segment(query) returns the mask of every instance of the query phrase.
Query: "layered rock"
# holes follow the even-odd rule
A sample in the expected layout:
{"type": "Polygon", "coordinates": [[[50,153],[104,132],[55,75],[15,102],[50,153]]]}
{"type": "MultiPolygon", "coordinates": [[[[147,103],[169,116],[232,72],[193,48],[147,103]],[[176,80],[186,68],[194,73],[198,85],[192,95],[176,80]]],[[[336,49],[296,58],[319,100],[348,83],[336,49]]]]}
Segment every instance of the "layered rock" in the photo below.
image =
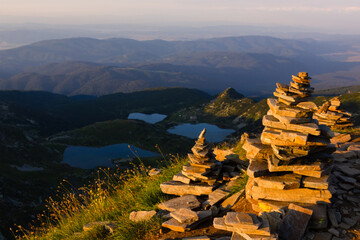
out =
{"type": "Polygon", "coordinates": [[[200,134],[195,144],[191,149],[192,153],[189,153],[188,156],[189,161],[188,164],[184,165],[182,171],[175,175],[174,176],[172,181],[166,182],[160,185],[161,189],[164,193],[183,196],[187,194],[202,195],[207,195],[211,193],[218,178],[221,170],[222,164],[216,160],[213,151],[212,147],[208,144],[205,138],[206,128],[200,134]]]}
{"type": "Polygon", "coordinates": [[[188,156],[189,161],[183,167],[181,172],[173,176],[173,180],[161,184],[160,186],[162,191],[167,194],[177,195],[182,197],[170,199],[169,201],[159,204],[158,207],[163,210],[169,211],[170,219],[161,225],[175,231],[184,232],[195,228],[201,223],[226,212],[237,202],[242,194],[242,191],[231,196],[230,189],[235,179],[239,178],[244,164],[238,159],[228,159],[226,156],[221,162],[216,160],[211,146],[206,141],[205,136],[206,130],[204,129],[200,134],[194,146],[188,156]]]}
{"type": "MultiPolygon", "coordinates": [[[[314,103],[307,101],[313,90],[310,85],[310,78],[307,73],[301,72],[296,76],[292,76],[292,82],[288,85],[277,83],[275,95],[276,99],[269,98],[267,102],[270,109],[263,119],[264,128],[260,140],[248,139],[244,145],[250,164],[247,170],[249,178],[246,188],[246,197],[252,203],[253,209],[260,212],[267,211],[275,211],[282,209],[288,211],[281,221],[285,220],[289,214],[294,214],[289,210],[289,204],[297,204],[296,209],[307,209],[295,214],[305,216],[306,223],[296,235],[303,234],[311,215],[310,226],[316,228],[327,227],[326,207],[332,197],[330,185],[333,158],[331,154],[336,148],[330,144],[330,138],[334,136],[332,131],[326,126],[320,125],[313,118],[313,111],[317,109],[314,103]]],[[[282,229],[290,229],[288,225],[282,229]]]]}
{"type": "Polygon", "coordinates": [[[314,114],[314,119],[317,119],[319,122],[319,124],[323,124],[328,126],[332,128],[344,129],[345,128],[351,127],[354,125],[351,120],[351,113],[345,111],[340,109],[341,103],[338,97],[335,97],[324,103],[314,114]]]}

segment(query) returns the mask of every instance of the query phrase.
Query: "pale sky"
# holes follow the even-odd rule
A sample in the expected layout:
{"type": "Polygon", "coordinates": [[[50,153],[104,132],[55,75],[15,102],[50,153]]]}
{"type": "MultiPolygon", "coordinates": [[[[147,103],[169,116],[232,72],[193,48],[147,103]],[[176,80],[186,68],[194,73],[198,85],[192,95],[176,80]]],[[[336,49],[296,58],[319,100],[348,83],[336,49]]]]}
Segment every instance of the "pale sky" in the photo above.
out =
{"type": "Polygon", "coordinates": [[[210,25],[235,24],[248,25],[281,25],[335,29],[359,29],[360,19],[360,0],[0,0],[0,23],[22,23],[31,22],[35,23],[68,24],[129,24],[203,26],[210,25]]]}

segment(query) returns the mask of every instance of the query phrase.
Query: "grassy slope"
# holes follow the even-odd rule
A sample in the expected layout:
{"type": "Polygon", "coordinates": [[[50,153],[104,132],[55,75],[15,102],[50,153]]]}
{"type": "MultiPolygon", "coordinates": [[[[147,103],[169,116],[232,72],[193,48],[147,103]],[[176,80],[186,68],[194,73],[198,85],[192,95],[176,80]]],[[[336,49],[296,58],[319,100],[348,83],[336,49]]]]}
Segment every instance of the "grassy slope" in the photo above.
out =
{"type": "MultiPolygon", "coordinates": [[[[98,172],[101,176],[87,187],[81,189],[81,194],[76,196],[71,190],[66,189],[67,194],[63,195],[57,200],[50,199],[48,206],[48,214],[40,216],[41,227],[33,228],[29,230],[20,227],[17,232],[18,236],[23,235],[20,239],[44,240],[77,239],[89,240],[96,239],[136,240],[141,239],[158,239],[159,232],[163,219],[156,216],[150,220],[145,222],[136,223],[129,221],[129,215],[131,211],[150,210],[157,210],[157,204],[170,198],[170,196],[162,193],[160,188],[160,184],[171,179],[173,175],[180,171],[182,167],[188,160],[184,158],[175,158],[163,165],[163,170],[159,175],[151,177],[147,175],[147,167],[141,166],[126,174],[111,173],[106,170],[98,172]],[[86,224],[95,221],[115,221],[120,223],[118,228],[110,235],[101,228],[96,228],[92,231],[84,232],[82,227],[86,224]]],[[[245,187],[247,177],[238,180],[231,190],[234,193],[245,187]]]]}
{"type": "Polygon", "coordinates": [[[170,198],[161,192],[159,184],[170,179],[180,170],[186,159],[176,159],[166,166],[165,170],[159,176],[150,177],[146,175],[146,168],[142,167],[127,174],[110,174],[106,173],[105,176],[91,184],[87,188],[83,188],[83,193],[77,199],[71,192],[61,197],[60,202],[54,201],[49,201],[49,209],[52,221],[46,223],[47,217],[42,218],[44,226],[42,228],[34,229],[28,232],[21,228],[19,232],[28,233],[23,239],[129,239],[142,239],[148,232],[158,230],[161,225],[161,218],[154,218],[149,222],[133,223],[128,219],[130,211],[137,210],[149,210],[156,209],[156,205],[160,202],[170,198]],[[82,232],[82,228],[87,222],[107,220],[116,221],[120,223],[118,228],[112,236],[105,236],[101,229],[96,229],[95,232],[82,232]],[[74,235],[77,231],[81,234],[74,235]]]}

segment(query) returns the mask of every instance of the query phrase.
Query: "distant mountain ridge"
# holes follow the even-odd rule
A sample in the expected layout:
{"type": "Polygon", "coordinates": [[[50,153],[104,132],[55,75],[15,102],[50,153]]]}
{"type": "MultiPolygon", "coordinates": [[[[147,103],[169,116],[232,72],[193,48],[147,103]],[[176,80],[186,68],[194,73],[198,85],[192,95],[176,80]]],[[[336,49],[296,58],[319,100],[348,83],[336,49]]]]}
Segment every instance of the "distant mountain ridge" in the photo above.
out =
{"type": "MultiPolygon", "coordinates": [[[[333,56],[338,56],[337,52],[353,50],[357,41],[348,46],[340,41],[291,40],[264,36],[243,36],[184,41],[169,41],[159,40],[139,41],[130,39],[116,38],[102,40],[89,38],[78,38],[51,40],[43,41],[13,49],[0,51],[0,89],[9,90],[38,90],[70,95],[76,95],[81,94],[98,96],[118,92],[131,92],[153,87],[176,87],[197,88],[212,93],[216,93],[229,86],[239,89],[246,95],[255,94],[266,95],[270,94],[276,82],[287,82],[290,75],[300,71],[307,71],[313,76],[314,84],[321,89],[338,83],[334,80],[330,83],[324,79],[342,72],[346,72],[350,69],[357,69],[358,63],[327,61],[333,56]]],[[[352,85],[356,84],[352,78],[346,82],[352,85]]]]}
{"type": "Polygon", "coordinates": [[[337,48],[342,47],[335,43],[319,43],[315,41],[286,40],[282,39],[264,36],[243,36],[241,37],[234,37],[218,38],[189,41],[170,41],[158,40],[140,41],[122,38],[117,38],[101,40],[90,38],[74,38],[42,41],[32,44],[13,49],[0,51],[0,70],[4,71],[8,70],[21,70],[28,66],[35,66],[54,62],[77,61],[82,61],[104,63],[132,64],[143,63],[149,60],[155,60],[163,57],[187,53],[214,51],[261,53],[266,53],[285,57],[296,56],[300,54],[312,54],[322,52],[327,48],[324,45],[331,48],[337,48]]]}
{"type": "Polygon", "coordinates": [[[272,88],[275,83],[273,79],[263,82],[269,70],[280,77],[285,77],[289,74],[281,73],[285,67],[290,72],[295,70],[301,64],[290,59],[267,54],[212,52],[195,54],[183,55],[177,57],[167,58],[151,64],[142,65],[135,67],[124,67],[104,66],[96,63],[78,62],[51,63],[46,65],[29,68],[23,72],[7,79],[0,79],[0,89],[9,90],[29,90],[48,91],[68,95],[77,95],[82,94],[99,96],[119,92],[132,92],[154,87],[179,87],[196,88],[215,93],[229,86],[246,91],[259,91],[258,85],[263,85],[261,90],[265,91],[272,88]],[[252,84],[245,84],[252,77],[252,84]]]}

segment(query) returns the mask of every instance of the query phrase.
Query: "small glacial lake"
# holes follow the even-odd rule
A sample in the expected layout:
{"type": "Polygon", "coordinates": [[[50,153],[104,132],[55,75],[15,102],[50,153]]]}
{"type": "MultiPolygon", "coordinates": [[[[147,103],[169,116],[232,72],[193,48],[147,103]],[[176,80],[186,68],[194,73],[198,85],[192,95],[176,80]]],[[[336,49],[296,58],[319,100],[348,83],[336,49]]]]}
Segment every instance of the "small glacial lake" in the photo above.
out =
{"type": "Polygon", "coordinates": [[[128,148],[129,144],[125,143],[117,144],[101,147],[74,146],[70,146],[66,148],[63,157],[62,163],[66,163],[73,167],[76,167],[84,169],[92,169],[100,166],[105,167],[114,167],[112,160],[121,158],[126,159],[133,158],[137,156],[142,157],[146,157],[159,156],[159,154],[149,151],[138,148],[130,145],[131,149],[128,148]]]}
{"type": "Polygon", "coordinates": [[[206,128],[206,133],[205,138],[210,142],[219,142],[223,140],[229,135],[234,132],[236,131],[232,129],[222,129],[218,127],[215,125],[205,123],[193,124],[186,123],[184,124],[178,125],[173,128],[168,129],[168,132],[171,133],[179,135],[188,137],[193,139],[197,138],[203,129],[206,128]]]}
{"type": "Polygon", "coordinates": [[[129,113],[128,119],[133,119],[145,121],[145,122],[153,124],[161,121],[167,117],[167,115],[159,114],[156,113],[152,114],[135,113],[131,113],[130,115],[129,113]]]}

